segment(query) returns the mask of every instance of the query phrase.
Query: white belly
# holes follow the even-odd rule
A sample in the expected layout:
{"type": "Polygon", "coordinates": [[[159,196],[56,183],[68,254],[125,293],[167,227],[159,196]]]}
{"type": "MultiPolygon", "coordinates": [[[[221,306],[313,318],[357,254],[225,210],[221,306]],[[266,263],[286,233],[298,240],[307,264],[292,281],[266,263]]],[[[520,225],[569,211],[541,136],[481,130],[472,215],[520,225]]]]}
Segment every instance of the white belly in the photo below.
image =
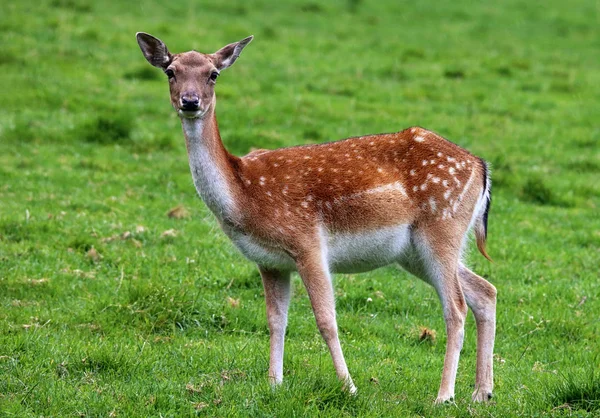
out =
{"type": "MultiPolygon", "coordinates": [[[[325,268],[332,272],[351,273],[369,271],[401,260],[410,242],[410,231],[408,225],[401,225],[367,232],[338,234],[332,234],[324,232],[321,241],[323,258],[326,264],[325,268]]],[[[295,263],[284,251],[274,247],[268,246],[249,235],[231,231],[226,231],[237,248],[250,260],[261,266],[284,270],[295,270],[295,263]]]]}
{"type": "Polygon", "coordinates": [[[349,273],[369,271],[399,261],[410,243],[410,231],[408,225],[402,225],[366,232],[328,235],[324,241],[327,243],[325,256],[331,272],[349,273]]]}

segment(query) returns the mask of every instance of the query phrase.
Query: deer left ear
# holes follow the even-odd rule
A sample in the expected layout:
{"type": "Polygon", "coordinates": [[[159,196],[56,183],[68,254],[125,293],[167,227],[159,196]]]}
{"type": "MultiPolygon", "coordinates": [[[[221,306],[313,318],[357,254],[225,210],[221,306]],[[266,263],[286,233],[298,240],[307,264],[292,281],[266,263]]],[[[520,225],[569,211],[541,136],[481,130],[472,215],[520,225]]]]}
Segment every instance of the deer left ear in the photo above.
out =
{"type": "Polygon", "coordinates": [[[159,39],[149,34],[142,32],[137,32],[136,38],[142,52],[149,63],[154,66],[163,69],[163,70],[168,67],[172,60],[172,56],[163,42],[159,39]]]}
{"type": "Polygon", "coordinates": [[[252,40],[254,36],[250,36],[238,42],[230,44],[222,48],[218,51],[212,54],[216,68],[220,71],[231,66],[237,59],[241,53],[244,47],[249,44],[252,40]]]}

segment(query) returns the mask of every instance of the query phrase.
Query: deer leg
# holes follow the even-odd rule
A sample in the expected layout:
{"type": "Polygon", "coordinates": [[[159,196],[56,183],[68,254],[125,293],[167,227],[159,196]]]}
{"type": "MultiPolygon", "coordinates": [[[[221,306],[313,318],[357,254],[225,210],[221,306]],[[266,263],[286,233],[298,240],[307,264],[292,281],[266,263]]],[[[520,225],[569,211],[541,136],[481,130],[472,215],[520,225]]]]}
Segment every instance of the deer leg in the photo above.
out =
{"type": "Polygon", "coordinates": [[[453,240],[449,237],[443,240],[430,240],[425,234],[415,234],[413,238],[414,248],[419,256],[419,261],[413,261],[402,263],[408,270],[433,286],[437,293],[441,302],[446,326],[447,337],[446,350],[440,388],[435,402],[439,404],[451,400],[454,396],[455,383],[460,353],[464,338],[464,325],[468,308],[462,290],[458,275],[458,261],[459,245],[453,245],[453,240]]]}
{"type": "Polygon", "coordinates": [[[462,289],[463,289],[467,303],[475,317],[477,328],[477,360],[475,390],[472,396],[473,400],[478,402],[487,401],[492,398],[493,382],[493,352],[495,333],[496,311],[496,290],[494,286],[461,264],[458,271],[462,289]]]}
{"type": "Polygon", "coordinates": [[[284,341],[290,297],[290,273],[259,268],[263,283],[265,294],[267,316],[270,333],[270,351],[269,378],[272,384],[278,384],[282,382],[283,378],[283,365],[284,341]]]}
{"type": "Polygon", "coordinates": [[[462,349],[464,337],[464,325],[467,312],[467,307],[455,269],[449,268],[445,268],[438,282],[434,282],[434,286],[437,291],[442,304],[446,326],[447,338],[446,351],[440,388],[436,399],[436,403],[443,403],[453,398],[459,358],[462,349]]]}
{"type": "Polygon", "coordinates": [[[332,358],[337,377],[345,383],[344,387],[349,393],[354,394],[356,390],[348,370],[342,351],[339,339],[336,318],[334,294],[330,274],[323,256],[319,253],[311,253],[297,259],[297,268],[300,275],[307,290],[315,317],[318,328],[328,347],[332,358]]]}

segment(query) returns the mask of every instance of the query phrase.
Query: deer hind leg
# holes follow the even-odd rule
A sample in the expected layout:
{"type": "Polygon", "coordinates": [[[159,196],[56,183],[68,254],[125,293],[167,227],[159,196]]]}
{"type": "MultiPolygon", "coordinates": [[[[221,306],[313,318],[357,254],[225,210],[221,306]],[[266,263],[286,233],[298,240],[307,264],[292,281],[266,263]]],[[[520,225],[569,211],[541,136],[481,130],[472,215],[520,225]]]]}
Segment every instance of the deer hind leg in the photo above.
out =
{"type": "Polygon", "coordinates": [[[290,273],[259,268],[263,283],[265,294],[267,316],[270,333],[270,352],[269,375],[270,382],[275,385],[281,383],[283,378],[283,365],[284,341],[290,297],[290,273]]]}
{"type": "Polygon", "coordinates": [[[493,382],[493,353],[495,333],[496,313],[496,291],[495,287],[460,263],[458,272],[462,288],[464,292],[467,304],[473,312],[476,321],[477,329],[477,360],[475,390],[472,396],[473,400],[478,402],[487,401],[492,398],[493,382]]]}
{"type": "Polygon", "coordinates": [[[463,293],[458,275],[458,263],[460,248],[460,243],[452,245],[453,240],[451,237],[431,239],[426,234],[418,233],[413,236],[413,246],[416,256],[400,263],[409,271],[433,286],[437,293],[441,302],[446,325],[447,341],[441,383],[435,403],[441,403],[451,400],[454,396],[455,383],[459,359],[464,339],[464,325],[468,308],[463,293]]]}
{"type": "Polygon", "coordinates": [[[328,347],[332,358],[337,377],[344,382],[344,387],[349,393],[354,394],[356,390],[348,370],[342,351],[339,339],[336,318],[334,294],[332,283],[326,260],[320,252],[314,250],[298,258],[296,262],[298,271],[307,290],[315,317],[318,328],[328,347]]]}

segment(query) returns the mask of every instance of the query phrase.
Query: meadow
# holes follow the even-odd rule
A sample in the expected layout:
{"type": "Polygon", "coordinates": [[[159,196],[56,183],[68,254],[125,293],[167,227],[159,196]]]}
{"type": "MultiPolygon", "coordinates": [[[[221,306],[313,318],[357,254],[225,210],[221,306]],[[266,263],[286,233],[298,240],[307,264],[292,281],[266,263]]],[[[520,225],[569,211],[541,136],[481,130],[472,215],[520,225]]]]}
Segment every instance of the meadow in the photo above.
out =
{"type": "Polygon", "coordinates": [[[78,416],[458,416],[600,416],[600,181],[600,9],[596,0],[534,2],[515,0],[497,2],[361,0],[138,2],[66,0],[20,0],[0,4],[0,417],[78,416]],[[359,393],[352,398],[342,391],[299,278],[294,276],[282,387],[273,392],[268,383],[268,333],[261,280],[255,267],[236,252],[194,190],[179,120],[169,104],[166,76],[145,61],[134,38],[137,31],[149,32],[165,41],[173,53],[194,49],[207,53],[252,34],[256,37],[233,67],[223,72],[216,89],[221,136],[230,151],[240,156],[253,149],[322,142],[370,133],[393,132],[415,125],[433,130],[492,163],[493,198],[487,248],[494,265],[472,250],[468,263],[498,288],[497,333],[495,353],[495,397],[488,405],[470,403],[475,371],[475,323],[469,314],[453,404],[433,406],[443,363],[446,336],[440,304],[432,288],[392,266],[360,275],[334,276],[342,348],[359,393]]]}

